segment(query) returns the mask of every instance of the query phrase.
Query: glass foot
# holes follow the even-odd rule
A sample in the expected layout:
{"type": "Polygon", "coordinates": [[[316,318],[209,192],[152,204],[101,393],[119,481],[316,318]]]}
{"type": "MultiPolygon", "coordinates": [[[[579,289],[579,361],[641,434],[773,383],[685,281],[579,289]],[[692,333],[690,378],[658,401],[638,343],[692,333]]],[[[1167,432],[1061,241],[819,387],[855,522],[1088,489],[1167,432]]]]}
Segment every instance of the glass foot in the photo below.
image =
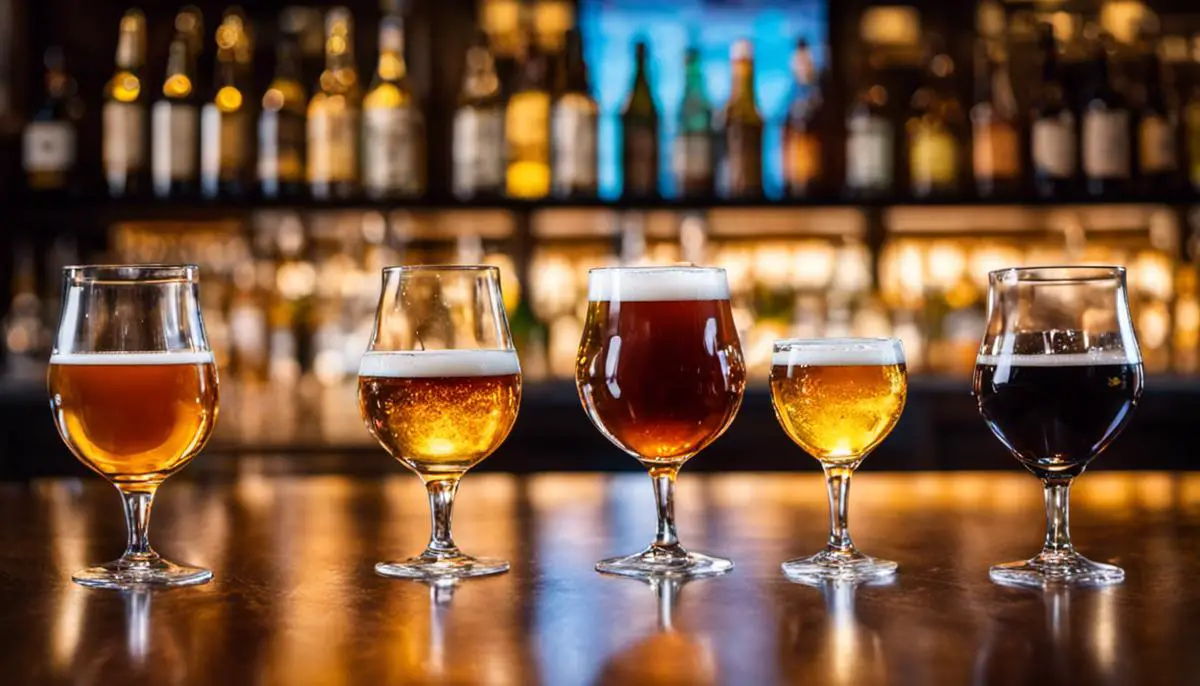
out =
{"type": "Polygon", "coordinates": [[[873,558],[854,550],[847,552],[826,550],[811,556],[789,560],[781,565],[783,572],[789,579],[804,583],[822,582],[827,580],[842,581],[867,581],[889,578],[895,574],[898,566],[895,562],[873,558]]]}
{"type": "Polygon", "coordinates": [[[92,588],[124,590],[148,586],[170,587],[194,585],[209,582],[213,576],[211,570],[172,563],[161,558],[151,560],[139,561],[130,561],[122,559],[81,570],[72,575],[72,580],[81,585],[92,588]]]}
{"type": "Polygon", "coordinates": [[[601,560],[596,565],[596,570],[603,573],[639,578],[665,577],[670,578],[692,578],[717,575],[730,571],[734,567],[732,560],[687,551],[680,547],[668,548],[652,546],[642,552],[632,555],[601,560]]]}
{"type": "Polygon", "coordinates": [[[1125,576],[1124,570],[1113,565],[1091,561],[1075,553],[1064,555],[1041,554],[1029,560],[996,565],[990,568],[989,575],[993,582],[1031,587],[1042,587],[1054,585],[1077,585],[1086,586],[1107,585],[1121,583],[1125,576]]]}
{"type": "Polygon", "coordinates": [[[504,560],[489,558],[474,558],[460,553],[453,555],[424,555],[397,562],[379,562],[374,568],[377,574],[387,577],[414,579],[446,579],[476,577],[503,573],[509,571],[509,563],[504,560]]]}

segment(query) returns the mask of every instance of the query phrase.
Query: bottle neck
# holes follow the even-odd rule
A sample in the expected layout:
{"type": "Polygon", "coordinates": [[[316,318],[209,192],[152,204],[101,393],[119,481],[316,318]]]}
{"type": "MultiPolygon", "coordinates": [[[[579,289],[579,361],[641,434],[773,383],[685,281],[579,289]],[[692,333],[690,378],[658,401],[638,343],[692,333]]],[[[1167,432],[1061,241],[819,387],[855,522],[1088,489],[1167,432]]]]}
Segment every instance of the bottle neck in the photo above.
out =
{"type": "Polygon", "coordinates": [[[404,40],[403,27],[395,18],[389,20],[381,29],[379,42],[380,50],[376,73],[379,80],[387,82],[397,82],[403,80],[407,74],[407,67],[404,55],[404,40]]]}
{"type": "Polygon", "coordinates": [[[288,40],[281,42],[277,50],[277,59],[274,79],[280,81],[299,81],[301,71],[298,58],[299,50],[297,43],[288,40]]]}
{"type": "Polygon", "coordinates": [[[753,63],[749,60],[736,60],[733,65],[733,78],[731,92],[731,99],[736,100],[748,100],[752,103],[755,95],[754,90],[754,78],[753,63]]]}
{"type": "Polygon", "coordinates": [[[689,96],[701,98],[705,96],[704,80],[699,59],[692,59],[687,62],[685,80],[685,94],[689,96]]]}

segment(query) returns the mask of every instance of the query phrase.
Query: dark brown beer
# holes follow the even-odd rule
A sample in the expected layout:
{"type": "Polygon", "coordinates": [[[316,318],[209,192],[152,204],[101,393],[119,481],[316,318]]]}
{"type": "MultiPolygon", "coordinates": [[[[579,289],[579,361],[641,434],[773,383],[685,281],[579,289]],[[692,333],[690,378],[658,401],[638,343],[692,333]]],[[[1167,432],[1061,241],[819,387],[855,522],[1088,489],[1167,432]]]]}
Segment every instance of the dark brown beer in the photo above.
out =
{"type": "Polygon", "coordinates": [[[218,404],[217,374],[211,353],[105,353],[57,355],[50,362],[48,381],[52,409],[61,437],[76,456],[94,470],[116,483],[158,483],[190,461],[206,443],[214,427],[218,404]]]}
{"type": "Polygon", "coordinates": [[[740,407],[745,381],[744,362],[731,313],[724,273],[719,270],[673,270],[665,268],[627,271],[601,270],[592,274],[587,321],[576,369],[579,393],[590,418],[604,434],[618,446],[648,463],[680,464],[722,435],[740,407]]]}
{"type": "Polygon", "coordinates": [[[499,350],[439,350],[404,352],[371,352],[364,356],[360,369],[359,382],[360,410],[369,430],[390,454],[423,477],[435,477],[440,474],[461,474],[494,452],[506,438],[516,419],[521,395],[521,378],[516,351],[499,350]]]}

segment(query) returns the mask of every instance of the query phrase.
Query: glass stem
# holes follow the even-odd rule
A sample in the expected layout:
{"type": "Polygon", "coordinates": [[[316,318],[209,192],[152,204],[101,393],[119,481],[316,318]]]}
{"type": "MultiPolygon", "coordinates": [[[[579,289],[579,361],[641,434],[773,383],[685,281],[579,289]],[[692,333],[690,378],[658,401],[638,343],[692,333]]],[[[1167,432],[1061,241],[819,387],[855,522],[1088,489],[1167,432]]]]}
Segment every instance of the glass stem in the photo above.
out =
{"type": "Polygon", "coordinates": [[[850,481],[853,470],[847,467],[829,466],[824,468],[829,499],[830,519],[830,532],[827,548],[830,552],[845,553],[853,552],[854,548],[848,529],[848,501],[850,481]]]}
{"type": "Polygon", "coordinates": [[[157,486],[141,484],[135,487],[119,487],[124,506],[128,533],[127,546],[121,561],[132,564],[143,564],[158,560],[159,556],[150,545],[148,533],[152,505],[157,486]]]}
{"type": "Polygon", "coordinates": [[[653,546],[660,549],[678,549],[679,545],[674,516],[674,490],[678,467],[652,467],[649,472],[654,485],[657,514],[657,529],[656,536],[653,546]]]}
{"type": "Polygon", "coordinates": [[[438,559],[460,555],[451,535],[451,519],[453,503],[460,478],[456,476],[451,478],[433,479],[426,482],[431,512],[431,537],[425,554],[438,559]]]}
{"type": "Polygon", "coordinates": [[[1074,554],[1074,550],[1070,539],[1069,524],[1069,494],[1072,480],[1048,479],[1044,481],[1044,495],[1046,511],[1046,533],[1042,556],[1057,556],[1074,554]]]}

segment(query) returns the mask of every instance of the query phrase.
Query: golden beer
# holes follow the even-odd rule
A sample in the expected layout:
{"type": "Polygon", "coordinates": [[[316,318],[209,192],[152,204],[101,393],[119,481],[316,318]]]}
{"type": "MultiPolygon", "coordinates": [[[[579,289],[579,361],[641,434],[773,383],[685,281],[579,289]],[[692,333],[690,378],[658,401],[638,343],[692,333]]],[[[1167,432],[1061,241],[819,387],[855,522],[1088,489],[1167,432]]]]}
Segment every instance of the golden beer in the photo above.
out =
{"type": "Polygon", "coordinates": [[[391,455],[422,476],[460,475],[493,453],[507,437],[517,417],[521,393],[521,376],[516,352],[508,350],[468,350],[368,352],[361,362],[358,385],[360,410],[370,432],[391,455]]]}
{"type": "Polygon", "coordinates": [[[82,462],[115,483],[158,483],[190,461],[204,446],[212,432],[218,409],[218,375],[211,352],[163,352],[159,353],[95,353],[54,355],[49,368],[48,383],[53,414],[62,439],[82,462]]]}
{"type": "Polygon", "coordinates": [[[907,395],[907,374],[904,362],[893,358],[885,351],[865,351],[873,354],[867,356],[831,351],[793,351],[776,352],[770,377],[770,386],[775,414],[790,438],[806,451],[824,463],[832,465],[851,465],[856,463],[888,435],[900,418],[907,395]]]}

